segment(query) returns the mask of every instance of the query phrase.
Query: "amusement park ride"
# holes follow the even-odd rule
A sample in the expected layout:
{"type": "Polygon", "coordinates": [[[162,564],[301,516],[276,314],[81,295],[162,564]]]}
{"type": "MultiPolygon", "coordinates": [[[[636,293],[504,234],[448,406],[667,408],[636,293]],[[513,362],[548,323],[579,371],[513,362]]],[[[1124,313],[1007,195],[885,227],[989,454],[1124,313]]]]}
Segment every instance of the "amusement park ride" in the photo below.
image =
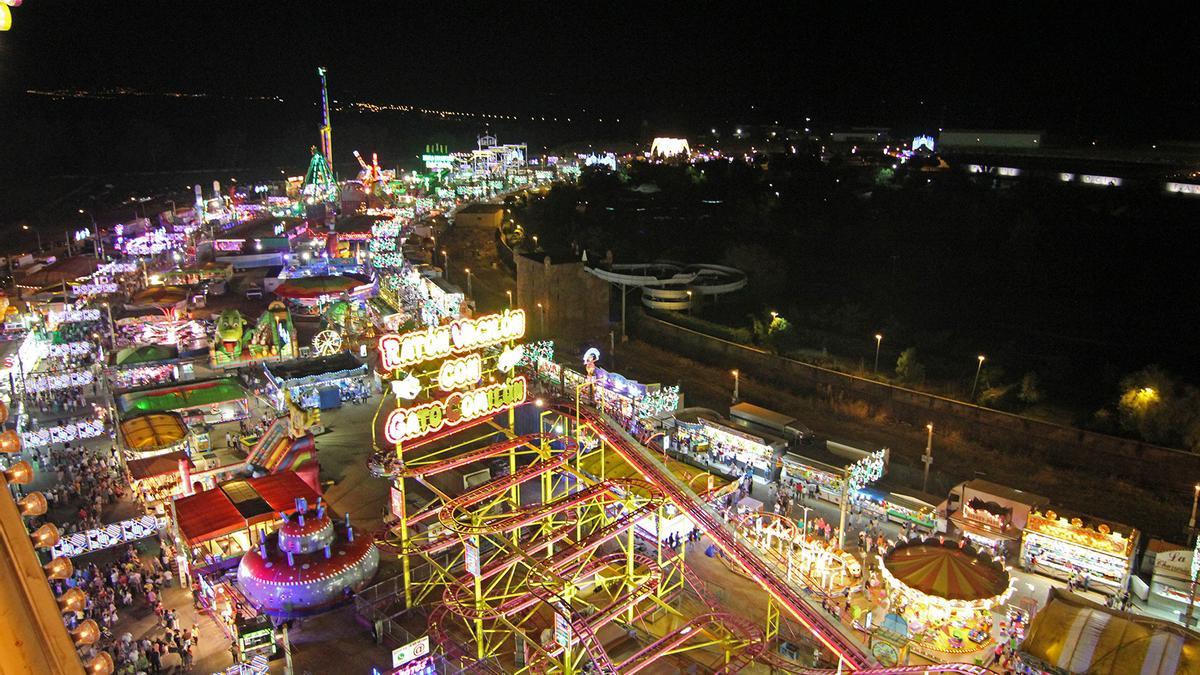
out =
{"type": "Polygon", "coordinates": [[[781,611],[791,615],[827,649],[838,669],[878,673],[939,672],[987,673],[982,667],[966,665],[880,667],[864,639],[820,609],[820,598],[839,584],[806,579],[802,564],[790,569],[769,544],[749,540],[724,521],[700,494],[612,419],[581,404],[578,396],[591,380],[578,384],[575,402],[530,400],[526,380],[507,359],[524,335],[524,311],[516,310],[397,335],[382,335],[379,341],[381,374],[393,381],[395,408],[386,412],[381,402],[374,424],[372,471],[392,479],[392,525],[375,536],[382,552],[399,556],[403,570],[393,597],[403,599],[402,610],[423,615],[435,650],[451,661],[485,672],[635,673],[696,663],[717,673],[734,673],[758,660],[782,672],[826,673],[835,671],[802,667],[771,652],[779,632],[781,611]],[[686,554],[662,545],[662,525],[676,513],[682,513],[771,597],[764,626],[723,608],[684,562],[686,554]],[[466,491],[448,489],[451,470],[478,467],[481,462],[493,468],[480,480],[463,480],[466,491]],[[620,463],[632,467],[638,477],[609,475],[620,463]]]}

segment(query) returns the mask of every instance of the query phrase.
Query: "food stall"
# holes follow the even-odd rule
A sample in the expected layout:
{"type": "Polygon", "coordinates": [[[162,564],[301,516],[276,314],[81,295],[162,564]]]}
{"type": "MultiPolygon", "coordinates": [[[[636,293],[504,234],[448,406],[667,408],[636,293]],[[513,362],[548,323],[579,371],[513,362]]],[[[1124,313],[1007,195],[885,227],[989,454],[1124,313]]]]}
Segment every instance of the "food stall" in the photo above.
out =
{"type": "Polygon", "coordinates": [[[717,420],[700,417],[698,420],[701,432],[708,442],[709,452],[725,464],[733,460],[740,464],[748,464],[755,474],[769,479],[773,476],[777,457],[787,445],[784,439],[769,434],[758,432],[753,433],[724,420],[717,420]]]}
{"type": "Polygon", "coordinates": [[[1018,546],[1029,515],[1034,510],[1045,507],[1049,502],[1047,498],[980,479],[975,479],[958,485],[951,493],[951,501],[959,506],[950,514],[949,519],[960,531],[963,537],[995,552],[1011,552],[1018,546]]]}
{"type": "Polygon", "coordinates": [[[1124,590],[1130,572],[1139,532],[1131,527],[1114,523],[1104,523],[1091,518],[1061,516],[1052,510],[1035,510],[1029,514],[1024,530],[1021,552],[1022,566],[1043,575],[1065,579],[1075,575],[1087,575],[1088,588],[1110,593],[1124,590]]]}
{"type": "Polygon", "coordinates": [[[859,489],[878,480],[885,474],[891,451],[886,449],[870,452],[832,441],[826,441],[825,447],[809,446],[800,451],[786,452],[781,458],[781,480],[817,485],[817,497],[835,504],[841,501],[843,477],[852,472],[850,499],[859,501],[864,509],[883,517],[886,512],[883,506],[884,498],[881,492],[874,500],[857,493],[859,489]]]}

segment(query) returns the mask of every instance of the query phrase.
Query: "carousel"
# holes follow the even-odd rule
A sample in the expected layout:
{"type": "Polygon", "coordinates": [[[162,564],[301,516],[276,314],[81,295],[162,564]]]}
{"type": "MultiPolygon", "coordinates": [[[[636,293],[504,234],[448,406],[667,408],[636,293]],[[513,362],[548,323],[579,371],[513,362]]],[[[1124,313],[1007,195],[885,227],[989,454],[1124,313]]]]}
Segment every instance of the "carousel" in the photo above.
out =
{"type": "Polygon", "coordinates": [[[876,587],[876,604],[887,608],[890,617],[901,619],[903,632],[917,647],[945,654],[969,654],[987,648],[993,641],[993,609],[1003,604],[1014,591],[1008,569],[1002,561],[964,541],[946,541],[940,538],[902,541],[877,558],[882,587],[876,587]]]}

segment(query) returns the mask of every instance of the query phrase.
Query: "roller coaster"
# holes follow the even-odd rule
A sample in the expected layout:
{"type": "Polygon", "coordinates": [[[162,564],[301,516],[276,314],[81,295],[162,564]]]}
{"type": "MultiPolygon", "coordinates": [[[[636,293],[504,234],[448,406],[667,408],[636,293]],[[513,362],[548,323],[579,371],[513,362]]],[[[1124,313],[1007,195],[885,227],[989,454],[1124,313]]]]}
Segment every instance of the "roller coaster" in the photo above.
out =
{"type": "Polygon", "coordinates": [[[814,675],[852,670],[883,675],[925,672],[988,673],[983,667],[965,664],[879,667],[863,639],[819,607],[821,584],[790,568],[775,549],[738,533],[658,456],[597,411],[561,403],[540,410],[537,433],[516,436],[511,411],[505,426],[492,419],[406,444],[380,472],[393,478],[395,524],[376,535],[380,548],[401,557],[405,608],[428,607],[428,636],[445,658],[477,673],[636,673],[695,663],[709,672],[735,673],[758,661],[778,671],[814,675]],[[766,627],[721,606],[684,562],[686,553],[662,545],[659,535],[672,507],[682,513],[770,596],[766,627]],[[806,668],[770,652],[769,646],[778,633],[780,608],[796,620],[834,657],[839,669],[806,668]],[[495,465],[506,458],[508,471],[457,494],[438,475],[485,461],[495,465]],[[605,468],[615,456],[633,468],[639,477],[606,477],[605,468]]]}

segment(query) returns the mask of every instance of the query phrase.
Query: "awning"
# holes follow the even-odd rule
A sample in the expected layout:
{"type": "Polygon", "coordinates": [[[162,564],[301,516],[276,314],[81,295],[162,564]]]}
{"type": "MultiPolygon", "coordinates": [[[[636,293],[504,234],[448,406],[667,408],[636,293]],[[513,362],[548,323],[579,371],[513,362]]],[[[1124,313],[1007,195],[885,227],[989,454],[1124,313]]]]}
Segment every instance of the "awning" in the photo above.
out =
{"type": "Polygon", "coordinates": [[[180,460],[187,461],[189,466],[193,466],[191,461],[183,451],[175,451],[157,456],[129,461],[127,465],[132,480],[140,480],[169,474],[178,471],[180,460]]]}
{"type": "Polygon", "coordinates": [[[284,471],[259,478],[241,479],[226,482],[214,489],[177,499],[175,503],[176,520],[181,534],[190,545],[195,545],[274,519],[277,512],[295,513],[295,499],[304,498],[314,505],[319,494],[294,472],[284,471]]]}
{"type": "Polygon", "coordinates": [[[266,366],[268,374],[278,386],[285,387],[302,386],[340,379],[347,377],[365,375],[368,366],[350,352],[343,351],[336,354],[301,360],[293,360],[278,364],[270,364],[266,366]]]}
{"type": "Polygon", "coordinates": [[[1033,618],[1019,653],[1023,660],[1044,670],[1057,673],[1087,673],[1097,675],[1122,675],[1133,673],[1148,675],[1200,675],[1200,636],[1173,623],[1112,610],[1052,587],[1049,602],[1033,618]]]}

